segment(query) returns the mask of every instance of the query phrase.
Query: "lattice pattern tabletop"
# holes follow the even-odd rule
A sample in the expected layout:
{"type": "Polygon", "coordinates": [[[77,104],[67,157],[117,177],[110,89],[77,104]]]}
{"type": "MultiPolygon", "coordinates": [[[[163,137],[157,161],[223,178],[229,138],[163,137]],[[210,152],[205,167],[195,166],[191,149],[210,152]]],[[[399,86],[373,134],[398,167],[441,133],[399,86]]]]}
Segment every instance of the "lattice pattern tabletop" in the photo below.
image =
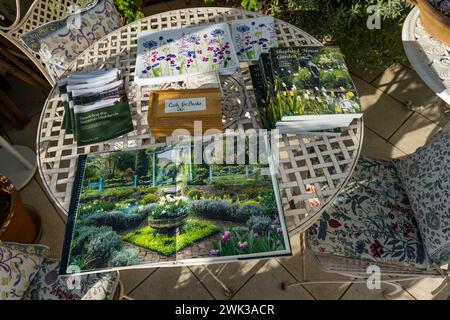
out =
{"type": "Polygon", "coordinates": [[[423,27],[419,19],[420,12],[417,6],[409,14],[403,25],[402,38],[405,51],[410,62],[418,74],[429,87],[442,99],[448,104],[450,104],[450,46],[446,45],[438,40],[432,38],[423,27]]]}
{"type": "MultiPolygon", "coordinates": [[[[152,29],[159,30],[206,23],[215,23],[260,16],[256,13],[234,8],[194,8],[171,11],[151,16],[123,27],[111,33],[91,46],[73,62],[68,72],[79,70],[87,71],[104,67],[121,69],[127,88],[135,131],[123,136],[103,143],[80,147],[73,143],[73,136],[64,132],[61,128],[63,113],[63,105],[56,88],[52,90],[47,100],[40,119],[37,143],[39,170],[47,190],[63,213],[67,213],[70,200],[77,159],[80,154],[109,150],[137,148],[162,143],[151,136],[147,123],[148,91],[145,86],[137,86],[133,81],[137,42],[137,36],[139,32],[152,29]]],[[[362,120],[355,120],[349,128],[345,128],[339,137],[317,137],[294,135],[283,135],[279,137],[280,159],[280,184],[290,235],[305,230],[315,221],[344,185],[352,173],[360,152],[362,142],[363,124],[362,120]]],[[[259,128],[259,118],[250,75],[247,63],[242,63],[240,69],[231,76],[220,77],[223,93],[223,109],[225,128],[242,129],[259,128]]],[[[319,44],[319,42],[303,31],[281,20],[276,20],[276,31],[280,47],[310,44],[319,44]]]]}

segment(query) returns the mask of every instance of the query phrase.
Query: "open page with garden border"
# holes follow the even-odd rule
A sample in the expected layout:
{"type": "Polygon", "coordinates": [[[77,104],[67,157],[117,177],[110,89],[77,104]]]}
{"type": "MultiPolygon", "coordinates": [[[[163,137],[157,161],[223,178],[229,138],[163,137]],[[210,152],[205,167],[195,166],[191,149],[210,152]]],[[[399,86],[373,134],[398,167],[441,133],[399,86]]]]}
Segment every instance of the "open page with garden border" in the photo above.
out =
{"type": "Polygon", "coordinates": [[[259,259],[292,254],[290,246],[276,179],[268,164],[218,165],[195,164],[191,162],[180,163],[174,160],[174,147],[166,147],[96,153],[80,156],[70,209],[60,269],[61,274],[93,273],[107,270],[231,262],[243,259],[259,259]]]}

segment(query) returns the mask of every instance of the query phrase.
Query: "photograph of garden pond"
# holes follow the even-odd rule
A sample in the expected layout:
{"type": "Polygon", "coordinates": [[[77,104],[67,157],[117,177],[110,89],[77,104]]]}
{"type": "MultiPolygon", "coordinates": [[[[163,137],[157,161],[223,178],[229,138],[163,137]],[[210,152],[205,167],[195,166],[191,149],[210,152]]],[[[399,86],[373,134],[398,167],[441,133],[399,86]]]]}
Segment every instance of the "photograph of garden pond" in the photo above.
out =
{"type": "Polygon", "coordinates": [[[278,189],[274,184],[268,165],[220,165],[194,164],[191,160],[178,165],[174,158],[173,148],[148,148],[130,151],[119,151],[91,154],[84,158],[84,174],[80,176],[81,191],[78,198],[78,210],[68,213],[75,221],[66,232],[66,249],[62,256],[67,266],[79,268],[80,272],[85,272],[116,268],[149,265],[159,266],[170,265],[174,262],[199,263],[201,258],[207,263],[215,261],[233,261],[239,258],[259,258],[291,254],[282,208],[279,202],[278,189]]]}

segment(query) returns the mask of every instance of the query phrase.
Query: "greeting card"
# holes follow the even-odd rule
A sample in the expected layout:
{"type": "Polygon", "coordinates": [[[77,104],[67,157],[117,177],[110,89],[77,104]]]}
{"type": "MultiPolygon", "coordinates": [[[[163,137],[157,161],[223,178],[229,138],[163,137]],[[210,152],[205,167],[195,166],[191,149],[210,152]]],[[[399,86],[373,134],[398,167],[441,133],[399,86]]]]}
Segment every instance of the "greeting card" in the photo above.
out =
{"type": "Polygon", "coordinates": [[[217,71],[222,74],[229,74],[235,71],[239,66],[239,62],[235,50],[233,46],[229,29],[226,23],[154,32],[143,33],[138,36],[138,49],[135,76],[135,82],[139,84],[152,84],[173,81],[177,81],[184,78],[187,75],[198,74],[213,71],[217,71]]]}
{"type": "Polygon", "coordinates": [[[260,17],[262,18],[257,18],[238,20],[234,20],[231,25],[233,42],[239,61],[251,61],[258,60],[261,53],[265,53],[269,51],[270,48],[278,46],[275,28],[275,22],[273,17],[260,17]]]}

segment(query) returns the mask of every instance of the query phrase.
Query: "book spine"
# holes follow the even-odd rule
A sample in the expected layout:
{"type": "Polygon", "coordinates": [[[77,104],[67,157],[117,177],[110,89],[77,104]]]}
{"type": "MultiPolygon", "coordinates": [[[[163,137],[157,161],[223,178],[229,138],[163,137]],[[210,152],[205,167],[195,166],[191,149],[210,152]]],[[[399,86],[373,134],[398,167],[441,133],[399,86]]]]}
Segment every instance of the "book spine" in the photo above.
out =
{"type": "Polygon", "coordinates": [[[59,275],[68,275],[67,270],[69,262],[71,246],[74,231],[75,221],[77,214],[83,182],[86,163],[87,155],[81,155],[78,159],[78,164],[74,180],[69,208],[68,218],[66,228],[64,243],[62,251],[59,271],[59,275]]]}

